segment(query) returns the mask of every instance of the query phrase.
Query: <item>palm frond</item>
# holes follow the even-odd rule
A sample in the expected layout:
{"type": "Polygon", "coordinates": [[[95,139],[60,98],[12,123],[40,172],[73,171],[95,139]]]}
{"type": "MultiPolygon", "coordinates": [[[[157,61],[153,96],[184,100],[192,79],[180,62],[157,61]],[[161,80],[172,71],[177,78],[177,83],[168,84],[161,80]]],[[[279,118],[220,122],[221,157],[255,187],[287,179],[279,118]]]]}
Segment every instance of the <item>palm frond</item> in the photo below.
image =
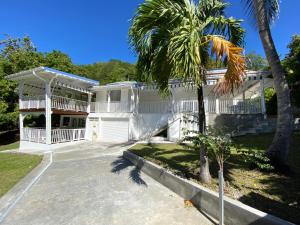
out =
{"type": "Polygon", "coordinates": [[[262,10],[264,10],[264,13],[266,16],[267,21],[269,25],[277,19],[280,11],[279,2],[279,0],[260,0],[263,1],[263,7],[256,10],[258,0],[241,0],[245,5],[245,9],[247,14],[251,17],[256,25],[257,23],[257,21],[263,19],[261,15],[262,15],[262,10]]]}
{"type": "Polygon", "coordinates": [[[221,59],[227,56],[227,71],[223,78],[219,81],[217,85],[215,86],[214,91],[219,94],[224,94],[229,92],[233,92],[234,89],[239,87],[242,83],[244,79],[246,66],[245,59],[243,55],[243,48],[238,47],[229,41],[220,36],[214,36],[207,36],[212,43],[212,53],[216,55],[216,57],[221,59]]]}

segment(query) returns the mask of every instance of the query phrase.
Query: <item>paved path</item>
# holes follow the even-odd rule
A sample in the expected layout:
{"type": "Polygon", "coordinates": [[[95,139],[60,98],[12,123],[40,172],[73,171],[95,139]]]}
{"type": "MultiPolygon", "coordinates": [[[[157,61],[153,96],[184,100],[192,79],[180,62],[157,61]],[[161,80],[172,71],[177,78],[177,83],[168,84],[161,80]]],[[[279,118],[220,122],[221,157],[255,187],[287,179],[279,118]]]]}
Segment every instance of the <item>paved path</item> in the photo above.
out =
{"type": "Polygon", "coordinates": [[[86,143],[73,147],[57,150],[53,158],[54,162],[43,175],[38,182],[34,184],[31,188],[8,215],[3,222],[3,225],[12,224],[21,225],[72,224],[85,225],[99,224],[108,225],[112,224],[125,225],[141,225],[148,224],[171,225],[175,224],[182,225],[184,224],[189,225],[198,224],[204,225],[213,224],[193,207],[185,207],[182,199],[169,190],[138,170],[127,161],[121,157],[121,150],[123,146],[100,143],[94,144],[86,143]]]}

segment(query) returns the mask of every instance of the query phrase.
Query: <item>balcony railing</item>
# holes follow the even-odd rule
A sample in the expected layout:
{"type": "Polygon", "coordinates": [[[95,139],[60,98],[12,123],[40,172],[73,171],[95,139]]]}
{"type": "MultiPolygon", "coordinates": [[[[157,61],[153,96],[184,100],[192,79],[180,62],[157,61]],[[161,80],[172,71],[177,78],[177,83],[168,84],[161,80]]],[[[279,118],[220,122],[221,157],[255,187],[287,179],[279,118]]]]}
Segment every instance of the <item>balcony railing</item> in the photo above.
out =
{"type": "Polygon", "coordinates": [[[158,101],[160,102],[153,101],[149,101],[147,102],[140,102],[138,106],[138,112],[141,113],[161,113],[170,113],[172,112],[171,103],[170,101],[158,101]]]}
{"type": "MultiPolygon", "coordinates": [[[[207,113],[226,114],[253,114],[262,113],[261,103],[261,99],[245,99],[247,100],[239,99],[210,99],[204,101],[205,112],[207,113]]],[[[184,100],[176,103],[173,107],[175,112],[198,112],[198,101],[196,100],[184,100]]]]}
{"type": "MultiPolygon", "coordinates": [[[[88,102],[70,98],[59,96],[55,96],[54,94],[51,98],[51,108],[63,110],[67,111],[86,112],[87,112],[87,110],[88,102]]],[[[46,106],[45,96],[25,96],[21,99],[20,100],[19,105],[20,109],[44,109],[46,106]]]]}
{"type": "Polygon", "coordinates": [[[25,127],[27,128],[23,128],[23,134],[21,140],[26,141],[38,143],[42,143],[45,144],[46,142],[46,130],[43,128],[29,128],[25,127]]]}
{"type": "MultiPolygon", "coordinates": [[[[55,129],[51,130],[51,143],[53,144],[60,143],[77,141],[86,139],[85,138],[85,129],[55,129]]],[[[46,142],[46,132],[45,128],[26,128],[28,127],[24,128],[23,129],[21,141],[26,141],[45,144],[46,142]]]]}
{"type": "Polygon", "coordinates": [[[71,142],[75,141],[84,140],[85,138],[85,129],[55,129],[51,131],[51,143],[55,144],[56,143],[71,142]]]}
{"type": "Polygon", "coordinates": [[[105,102],[91,102],[90,112],[95,113],[127,113],[132,112],[132,107],[131,109],[130,103],[126,102],[109,102],[111,103],[105,102]]]}
{"type": "Polygon", "coordinates": [[[87,110],[88,102],[74,99],[58,96],[52,96],[51,101],[51,108],[59,109],[68,111],[87,112],[87,110]]]}
{"type": "Polygon", "coordinates": [[[37,95],[39,96],[25,96],[20,99],[19,104],[19,108],[22,109],[36,109],[45,108],[46,103],[45,102],[45,96],[37,95]]]}

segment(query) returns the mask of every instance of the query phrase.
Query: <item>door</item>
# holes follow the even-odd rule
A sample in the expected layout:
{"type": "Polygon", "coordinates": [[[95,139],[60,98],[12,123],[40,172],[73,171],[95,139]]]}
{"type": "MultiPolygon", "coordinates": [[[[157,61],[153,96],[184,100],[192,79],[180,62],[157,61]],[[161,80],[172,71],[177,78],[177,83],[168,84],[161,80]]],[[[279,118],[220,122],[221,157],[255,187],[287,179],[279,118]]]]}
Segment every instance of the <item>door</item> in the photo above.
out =
{"type": "Polygon", "coordinates": [[[96,141],[98,139],[99,135],[99,118],[95,117],[90,117],[89,120],[89,139],[93,141],[96,141]]]}
{"type": "Polygon", "coordinates": [[[110,142],[127,142],[129,139],[129,122],[128,118],[102,118],[101,123],[101,130],[100,135],[101,141],[110,142]]]}

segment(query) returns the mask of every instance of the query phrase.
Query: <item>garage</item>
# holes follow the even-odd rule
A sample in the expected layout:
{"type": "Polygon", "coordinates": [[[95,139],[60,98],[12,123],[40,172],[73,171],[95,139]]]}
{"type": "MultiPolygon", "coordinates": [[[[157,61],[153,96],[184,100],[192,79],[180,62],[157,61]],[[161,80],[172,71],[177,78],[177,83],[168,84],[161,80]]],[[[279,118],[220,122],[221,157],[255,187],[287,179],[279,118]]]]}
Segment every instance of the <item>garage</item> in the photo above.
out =
{"type": "Polygon", "coordinates": [[[128,118],[102,118],[101,121],[101,130],[100,137],[101,135],[101,140],[107,142],[127,142],[129,139],[129,122],[128,118]]]}

